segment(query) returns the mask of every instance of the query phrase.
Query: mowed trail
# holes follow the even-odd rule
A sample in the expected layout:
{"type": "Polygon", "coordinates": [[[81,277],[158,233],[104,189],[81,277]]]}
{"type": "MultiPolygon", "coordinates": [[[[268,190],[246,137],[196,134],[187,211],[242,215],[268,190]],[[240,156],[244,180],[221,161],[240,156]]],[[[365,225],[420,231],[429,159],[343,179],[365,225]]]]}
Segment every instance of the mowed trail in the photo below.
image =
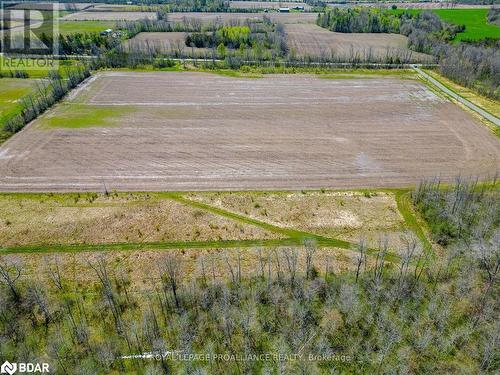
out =
{"type": "Polygon", "coordinates": [[[0,191],[73,191],[113,189],[130,191],[260,189],[342,188],[409,186],[426,177],[440,176],[447,179],[459,175],[488,176],[499,170],[500,141],[472,116],[455,105],[438,97],[417,81],[388,78],[331,80],[309,75],[274,75],[259,79],[235,78],[203,73],[144,73],[111,72],[100,74],[59,105],[0,147],[0,191]],[[111,109],[112,116],[100,123],[91,116],[84,127],[74,128],[47,126],[51,119],[65,119],[68,113],[101,111],[111,109]]]}

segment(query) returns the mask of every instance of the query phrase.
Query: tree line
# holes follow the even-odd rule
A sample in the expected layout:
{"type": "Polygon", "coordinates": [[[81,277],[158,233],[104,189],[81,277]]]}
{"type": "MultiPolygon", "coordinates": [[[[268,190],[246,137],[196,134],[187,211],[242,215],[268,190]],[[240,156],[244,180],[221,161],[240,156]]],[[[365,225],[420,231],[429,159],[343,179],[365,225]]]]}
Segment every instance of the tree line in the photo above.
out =
{"type": "Polygon", "coordinates": [[[335,32],[352,33],[399,33],[401,19],[388,11],[376,9],[366,8],[340,8],[336,7],[318,15],[317,24],[322,27],[335,32]]]}
{"type": "Polygon", "coordinates": [[[58,71],[50,71],[47,78],[38,82],[34,92],[21,98],[19,102],[19,111],[10,117],[3,120],[2,127],[2,131],[9,136],[21,130],[27,124],[43,113],[53,105],[58,102],[70,91],[84,80],[90,76],[90,69],[82,63],[64,70],[65,76],[64,79],[58,71]]]}

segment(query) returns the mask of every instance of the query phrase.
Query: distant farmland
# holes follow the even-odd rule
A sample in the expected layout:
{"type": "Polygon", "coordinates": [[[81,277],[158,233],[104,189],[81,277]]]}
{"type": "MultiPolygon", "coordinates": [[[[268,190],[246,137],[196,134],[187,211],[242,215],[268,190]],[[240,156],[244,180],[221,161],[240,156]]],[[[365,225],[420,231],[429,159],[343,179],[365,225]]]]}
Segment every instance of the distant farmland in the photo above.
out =
{"type": "Polygon", "coordinates": [[[203,73],[142,73],[111,72],[99,74],[0,148],[0,191],[47,190],[102,190],[104,185],[111,190],[192,190],[340,188],[405,186],[426,177],[439,175],[447,179],[458,174],[483,176],[497,172],[500,155],[500,140],[496,138],[472,116],[454,104],[438,97],[420,82],[374,75],[358,78],[330,79],[307,75],[273,75],[258,79],[236,78],[203,73]]]}
{"type": "Polygon", "coordinates": [[[455,40],[478,40],[486,38],[500,39],[500,26],[498,26],[488,23],[487,17],[488,9],[436,9],[432,11],[439,15],[440,18],[449,23],[460,25],[465,25],[466,28],[464,32],[457,34],[455,40]]]}
{"type": "Polygon", "coordinates": [[[1,88],[0,93],[0,120],[16,109],[18,101],[24,96],[28,94],[33,91],[36,85],[36,81],[27,79],[16,79],[2,78],[0,81],[1,88]]]}
{"type": "Polygon", "coordinates": [[[128,49],[146,51],[153,51],[159,53],[176,53],[180,56],[186,53],[190,55],[203,57],[208,53],[212,53],[212,50],[208,48],[193,48],[186,46],[185,41],[186,35],[189,33],[183,32],[141,32],[131,39],[125,41],[124,46],[128,49]]]}
{"type": "Polygon", "coordinates": [[[289,2],[267,1],[230,1],[230,8],[243,9],[278,9],[282,7],[287,7],[291,8],[297,6],[302,6],[306,10],[311,9],[311,6],[305,3],[299,2],[289,2]]]}
{"type": "Polygon", "coordinates": [[[227,22],[232,20],[261,19],[265,16],[270,18],[274,22],[280,22],[285,24],[292,23],[315,23],[317,18],[317,13],[303,13],[299,12],[295,13],[276,13],[278,12],[270,13],[206,13],[198,12],[200,13],[188,12],[178,12],[168,14],[168,20],[178,22],[187,19],[194,19],[199,20],[203,23],[207,23],[216,21],[227,22]]]}
{"type": "Polygon", "coordinates": [[[143,19],[156,19],[156,12],[131,12],[125,11],[121,12],[115,11],[81,11],[83,12],[72,13],[62,18],[63,20],[86,21],[119,21],[124,20],[133,21],[143,19]]]}
{"type": "Polygon", "coordinates": [[[427,55],[411,51],[407,47],[407,37],[398,34],[340,33],[330,31],[314,24],[287,24],[285,27],[289,48],[292,49],[297,56],[321,57],[344,61],[348,60],[351,61],[357,58],[362,60],[369,56],[373,57],[369,60],[378,59],[382,59],[386,56],[400,57],[401,61],[422,62],[427,62],[432,61],[432,57],[427,55]]]}
{"type": "MultiPolygon", "coordinates": [[[[500,26],[497,26],[488,22],[487,17],[488,9],[478,8],[471,9],[433,9],[432,12],[436,13],[443,21],[452,24],[465,26],[465,31],[457,34],[454,41],[469,40],[480,40],[486,38],[500,39],[500,26]]],[[[420,9],[397,9],[390,12],[397,13],[408,12],[412,14],[417,14],[423,11],[420,9]]]]}

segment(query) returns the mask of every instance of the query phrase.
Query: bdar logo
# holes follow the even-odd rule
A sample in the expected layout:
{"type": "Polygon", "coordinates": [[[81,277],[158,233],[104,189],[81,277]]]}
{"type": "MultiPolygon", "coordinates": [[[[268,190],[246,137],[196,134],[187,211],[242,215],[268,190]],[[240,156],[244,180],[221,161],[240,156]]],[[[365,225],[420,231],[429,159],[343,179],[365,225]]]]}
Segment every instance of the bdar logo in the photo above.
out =
{"type": "Polygon", "coordinates": [[[17,371],[17,364],[15,363],[11,363],[7,361],[6,361],[1,365],[0,369],[0,373],[4,374],[6,373],[12,375],[17,371]]]}

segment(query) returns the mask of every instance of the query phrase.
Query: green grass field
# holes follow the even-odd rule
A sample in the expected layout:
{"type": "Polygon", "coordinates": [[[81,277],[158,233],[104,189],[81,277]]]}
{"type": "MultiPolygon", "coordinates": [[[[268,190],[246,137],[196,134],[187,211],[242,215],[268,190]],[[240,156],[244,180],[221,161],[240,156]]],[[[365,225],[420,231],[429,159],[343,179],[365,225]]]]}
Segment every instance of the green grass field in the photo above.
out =
{"type": "Polygon", "coordinates": [[[19,99],[31,92],[34,88],[36,84],[36,81],[28,79],[6,78],[2,78],[0,81],[1,90],[0,88],[0,122],[5,118],[9,116],[18,110],[18,103],[19,99]]]}
{"type": "Polygon", "coordinates": [[[105,126],[113,126],[120,117],[130,112],[131,108],[122,108],[116,109],[115,107],[91,106],[79,104],[62,104],[57,108],[57,112],[49,117],[44,117],[40,119],[42,127],[47,128],[83,128],[105,126]]]}
{"type": "MultiPolygon", "coordinates": [[[[463,40],[479,40],[489,38],[500,39],[500,27],[492,24],[488,23],[487,17],[488,9],[436,9],[432,11],[437,14],[441,19],[450,24],[465,25],[465,31],[456,35],[454,42],[457,42],[463,40]]],[[[397,9],[390,11],[395,14],[400,14],[404,12],[415,15],[423,11],[419,9],[397,9]]]]}
{"type": "MultiPolygon", "coordinates": [[[[63,35],[78,33],[97,33],[105,30],[109,28],[114,29],[116,25],[116,21],[64,21],[60,20],[59,23],[59,33],[63,35]]],[[[39,29],[43,31],[43,26],[39,29]]],[[[50,27],[50,25],[47,26],[50,27]]]]}
{"type": "MultiPolygon", "coordinates": [[[[59,20],[58,25],[59,30],[59,34],[65,35],[77,33],[97,33],[105,30],[109,28],[113,29],[117,26],[115,21],[73,21],[59,20]]],[[[45,33],[51,35],[53,27],[51,22],[47,22],[37,28],[37,34],[45,33]]],[[[13,31],[14,34],[17,31],[13,31]]]]}
{"type": "Polygon", "coordinates": [[[442,19],[447,23],[465,25],[465,31],[456,35],[455,41],[466,40],[479,40],[487,38],[500,39],[500,27],[492,24],[488,23],[487,17],[488,9],[437,9],[433,11],[442,19]]]}
{"type": "Polygon", "coordinates": [[[9,78],[0,78],[0,145],[11,135],[3,130],[3,125],[6,120],[12,116],[17,114],[20,110],[19,100],[24,96],[28,94],[34,90],[36,85],[36,81],[31,79],[9,78]]]}
{"type": "Polygon", "coordinates": [[[75,60],[65,60],[53,61],[45,64],[37,65],[35,64],[34,59],[24,58],[21,60],[18,58],[9,58],[9,63],[5,62],[6,58],[0,55],[0,68],[4,73],[8,73],[10,71],[24,71],[29,74],[29,78],[46,78],[50,70],[57,70],[63,77],[67,77],[67,71],[79,63],[75,60]],[[23,66],[30,66],[27,69],[23,66]]]}

